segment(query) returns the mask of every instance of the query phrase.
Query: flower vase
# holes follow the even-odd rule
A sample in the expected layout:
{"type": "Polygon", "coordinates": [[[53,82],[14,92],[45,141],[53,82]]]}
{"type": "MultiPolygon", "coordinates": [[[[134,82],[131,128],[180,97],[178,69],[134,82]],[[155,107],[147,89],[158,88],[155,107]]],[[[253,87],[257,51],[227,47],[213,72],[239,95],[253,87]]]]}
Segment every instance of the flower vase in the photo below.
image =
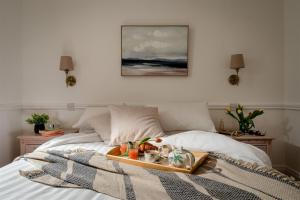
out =
{"type": "Polygon", "coordinates": [[[239,125],[239,129],[243,134],[244,132],[244,134],[249,132],[249,129],[247,124],[245,123],[240,123],[239,125]]]}

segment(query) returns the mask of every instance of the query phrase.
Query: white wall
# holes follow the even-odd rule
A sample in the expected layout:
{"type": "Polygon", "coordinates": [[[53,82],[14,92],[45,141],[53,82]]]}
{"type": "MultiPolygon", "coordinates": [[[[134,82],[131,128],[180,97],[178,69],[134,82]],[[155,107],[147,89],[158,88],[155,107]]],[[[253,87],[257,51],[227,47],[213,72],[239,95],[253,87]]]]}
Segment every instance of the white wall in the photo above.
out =
{"type": "Polygon", "coordinates": [[[91,0],[87,1],[77,0],[24,0],[22,11],[22,33],[23,79],[22,88],[23,104],[51,104],[72,102],[77,103],[94,103],[116,101],[158,101],[183,100],[187,101],[204,100],[215,103],[243,102],[250,103],[281,103],[283,98],[283,79],[282,75],[283,55],[283,33],[282,0],[190,0],[186,1],[178,0],[126,0],[91,0]],[[190,24],[189,56],[190,68],[190,77],[120,77],[120,26],[124,24],[190,24]],[[75,74],[79,83],[73,88],[66,88],[64,84],[64,73],[58,70],[59,57],[64,54],[72,55],[75,61],[75,74]],[[229,69],[229,63],[230,55],[239,52],[245,53],[247,67],[240,72],[241,80],[239,87],[235,87],[228,84],[227,77],[235,71],[229,69]]]}
{"type": "Polygon", "coordinates": [[[287,146],[287,163],[291,168],[295,170],[300,171],[300,109],[300,92],[299,88],[300,84],[300,19],[300,0],[285,0],[284,9],[284,31],[285,29],[284,37],[285,41],[284,52],[284,100],[287,105],[293,105],[298,107],[298,110],[287,110],[284,115],[285,127],[287,146]]]}
{"type": "Polygon", "coordinates": [[[0,167],[11,162],[15,157],[19,155],[19,144],[17,140],[17,136],[20,135],[21,131],[21,110],[19,109],[15,109],[9,108],[7,109],[0,109],[0,134],[1,138],[0,143],[0,167]]]}
{"type": "MultiPolygon", "coordinates": [[[[23,72],[22,90],[23,104],[26,108],[23,118],[32,112],[31,108],[40,106],[45,109],[49,108],[63,107],[68,103],[75,103],[79,105],[97,104],[115,102],[131,102],[188,101],[207,100],[212,104],[223,105],[233,102],[258,105],[275,105],[283,103],[283,5],[282,0],[166,0],[113,0],[23,0],[22,13],[22,62],[23,72]],[[120,77],[120,26],[125,24],[188,24],[190,28],[189,53],[190,73],[189,77],[120,77]],[[66,88],[64,84],[64,73],[58,70],[59,57],[64,54],[73,56],[75,63],[75,69],[74,73],[78,81],[76,86],[72,88],[66,88]],[[229,85],[227,78],[233,71],[229,69],[230,54],[245,53],[246,67],[240,71],[241,82],[238,87],[229,85]]],[[[257,120],[258,127],[268,131],[269,135],[276,137],[273,150],[273,163],[278,164],[285,164],[283,137],[282,110],[276,107],[268,109],[263,117],[257,120]]],[[[74,119],[71,111],[50,110],[50,113],[69,125],[74,119]]],[[[211,110],[214,120],[217,126],[220,118],[225,118],[224,111],[219,109],[211,110]]],[[[226,117],[226,126],[231,127],[234,123],[226,117]]],[[[32,127],[24,126],[26,130],[32,127]]]]}
{"type": "Polygon", "coordinates": [[[20,52],[20,23],[21,1],[17,0],[0,0],[0,138],[0,166],[5,164],[11,162],[13,157],[17,155],[18,151],[18,145],[16,137],[20,132],[21,126],[21,113],[20,109],[21,99],[21,81],[20,52]]]}

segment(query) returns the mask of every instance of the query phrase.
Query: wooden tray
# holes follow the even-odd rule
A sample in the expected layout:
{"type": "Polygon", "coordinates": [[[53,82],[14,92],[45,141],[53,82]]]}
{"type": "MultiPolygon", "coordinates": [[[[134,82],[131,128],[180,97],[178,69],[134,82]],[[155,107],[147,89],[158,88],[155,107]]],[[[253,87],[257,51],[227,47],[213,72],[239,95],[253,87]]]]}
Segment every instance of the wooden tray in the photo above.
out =
{"type": "Polygon", "coordinates": [[[204,152],[191,152],[194,154],[195,158],[195,162],[194,166],[190,169],[183,168],[179,168],[169,165],[167,161],[160,163],[153,163],[145,162],[143,156],[139,156],[139,160],[134,160],[129,158],[125,156],[120,156],[121,154],[120,149],[119,147],[115,147],[106,154],[107,158],[111,160],[114,160],[128,164],[142,167],[166,171],[173,171],[185,173],[189,173],[191,174],[204,162],[208,155],[208,153],[204,152]]]}

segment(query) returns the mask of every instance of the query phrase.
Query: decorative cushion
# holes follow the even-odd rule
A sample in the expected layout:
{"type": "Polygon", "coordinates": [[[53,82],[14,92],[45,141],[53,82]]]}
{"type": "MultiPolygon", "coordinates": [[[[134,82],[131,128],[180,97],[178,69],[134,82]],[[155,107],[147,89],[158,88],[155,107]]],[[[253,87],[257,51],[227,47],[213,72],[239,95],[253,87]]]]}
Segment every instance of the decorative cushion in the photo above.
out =
{"type": "Polygon", "coordinates": [[[132,106],[128,106],[109,106],[111,114],[111,134],[110,145],[116,145],[130,141],[134,141],[143,139],[146,137],[150,137],[152,138],[157,137],[165,135],[164,134],[161,128],[158,117],[158,109],[154,107],[132,106]]]}
{"type": "Polygon", "coordinates": [[[208,109],[207,103],[203,102],[186,102],[182,103],[174,103],[158,104],[159,112],[159,117],[161,125],[164,131],[177,131],[198,130],[212,132],[216,132],[215,126],[211,119],[208,109]]]}

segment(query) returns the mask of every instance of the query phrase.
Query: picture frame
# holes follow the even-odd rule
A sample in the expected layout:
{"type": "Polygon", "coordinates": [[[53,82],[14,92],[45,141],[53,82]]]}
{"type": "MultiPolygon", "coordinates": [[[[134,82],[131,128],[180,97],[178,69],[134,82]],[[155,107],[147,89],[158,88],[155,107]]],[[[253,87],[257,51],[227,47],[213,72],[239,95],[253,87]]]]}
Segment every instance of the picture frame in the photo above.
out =
{"type": "Polygon", "coordinates": [[[189,25],[121,25],[121,76],[188,76],[189,67],[188,66],[188,51],[189,29],[189,25]]]}

